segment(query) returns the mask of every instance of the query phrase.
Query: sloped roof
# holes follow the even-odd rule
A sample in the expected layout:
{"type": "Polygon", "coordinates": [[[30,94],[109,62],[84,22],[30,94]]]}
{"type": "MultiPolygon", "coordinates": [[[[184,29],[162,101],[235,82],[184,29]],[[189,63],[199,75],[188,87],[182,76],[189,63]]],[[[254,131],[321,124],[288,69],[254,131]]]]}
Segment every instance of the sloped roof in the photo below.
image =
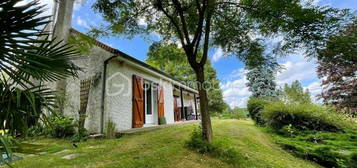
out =
{"type": "MultiPolygon", "coordinates": [[[[182,85],[197,92],[197,90],[181,83],[180,80],[179,80],[171,75],[168,74],[160,70],[159,70],[152,66],[133,57],[117,49],[111,47],[97,40],[95,40],[95,45],[113,54],[117,55],[134,63],[149,69],[157,73],[173,80],[182,85]]],[[[73,28],[71,28],[70,31],[71,33],[81,35],[86,35],[77,30],[73,28]]],[[[179,87],[181,87],[180,85],[179,87]]],[[[185,89],[184,87],[183,89],[185,89]]]]}

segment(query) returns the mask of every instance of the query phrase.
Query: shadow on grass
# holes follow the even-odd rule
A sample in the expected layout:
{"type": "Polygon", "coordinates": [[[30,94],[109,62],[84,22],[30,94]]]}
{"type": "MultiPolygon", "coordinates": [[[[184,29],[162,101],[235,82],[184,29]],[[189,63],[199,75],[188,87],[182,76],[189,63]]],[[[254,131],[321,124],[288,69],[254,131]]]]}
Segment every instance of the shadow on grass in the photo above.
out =
{"type": "Polygon", "coordinates": [[[241,160],[248,159],[247,157],[242,154],[236,149],[230,146],[232,140],[230,138],[224,137],[215,137],[213,141],[209,143],[202,139],[202,133],[199,128],[198,130],[196,127],[191,135],[190,139],[185,142],[185,146],[190,149],[201,154],[206,154],[213,157],[217,158],[229,164],[236,165],[240,165],[241,160]]]}
{"type": "Polygon", "coordinates": [[[42,144],[23,143],[19,144],[14,150],[14,152],[18,153],[29,154],[37,154],[41,152],[46,150],[46,145],[42,144]]]}

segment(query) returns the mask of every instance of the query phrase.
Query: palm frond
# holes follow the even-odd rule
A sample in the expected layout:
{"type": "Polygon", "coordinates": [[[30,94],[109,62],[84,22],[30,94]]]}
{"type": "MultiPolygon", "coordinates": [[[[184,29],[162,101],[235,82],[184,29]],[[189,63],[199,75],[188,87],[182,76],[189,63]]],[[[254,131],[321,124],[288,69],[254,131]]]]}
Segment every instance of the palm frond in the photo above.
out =
{"type": "Polygon", "coordinates": [[[32,1],[22,6],[15,5],[22,0],[5,0],[5,2],[0,3],[0,54],[0,71],[6,73],[10,78],[23,87],[27,87],[29,84],[32,85],[31,78],[43,81],[55,81],[70,76],[76,76],[79,69],[72,61],[74,59],[78,56],[77,51],[68,45],[64,44],[60,41],[48,38],[49,33],[43,31],[44,26],[49,23],[49,16],[39,16],[44,10],[44,6],[40,6],[37,0],[32,1]]]}

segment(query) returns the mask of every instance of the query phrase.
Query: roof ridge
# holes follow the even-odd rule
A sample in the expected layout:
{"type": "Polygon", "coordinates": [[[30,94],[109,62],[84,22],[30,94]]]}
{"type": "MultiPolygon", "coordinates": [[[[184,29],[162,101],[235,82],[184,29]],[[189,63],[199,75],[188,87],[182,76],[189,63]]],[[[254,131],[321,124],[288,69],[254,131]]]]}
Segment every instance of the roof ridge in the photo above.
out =
{"type": "MultiPolygon", "coordinates": [[[[134,62],[151,70],[172,79],[173,80],[187,87],[196,91],[198,90],[179,82],[181,81],[177,79],[177,78],[162,71],[148,64],[133,57],[119,50],[109,46],[109,45],[103,43],[96,39],[94,39],[95,43],[95,45],[111,53],[120,55],[121,56],[134,62]]],[[[75,34],[89,36],[71,27],[70,32],[75,34]]]]}
{"type": "MultiPolygon", "coordinates": [[[[122,53],[120,50],[114,48],[109,46],[110,45],[104,44],[105,43],[99,41],[99,40],[94,39],[95,43],[96,46],[100,47],[105,50],[111,53],[115,54],[122,53]]],[[[73,28],[71,28],[70,31],[72,33],[80,35],[84,35],[89,37],[89,36],[73,28]]],[[[91,36],[90,38],[92,38],[91,36]]]]}

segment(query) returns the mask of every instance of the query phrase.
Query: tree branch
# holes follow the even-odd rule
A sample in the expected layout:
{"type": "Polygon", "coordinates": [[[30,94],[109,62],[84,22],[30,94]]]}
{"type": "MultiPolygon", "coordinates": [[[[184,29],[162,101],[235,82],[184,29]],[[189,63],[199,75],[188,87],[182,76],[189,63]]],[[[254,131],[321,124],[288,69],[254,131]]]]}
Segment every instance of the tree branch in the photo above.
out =
{"type": "Polygon", "coordinates": [[[175,21],[173,17],[168,13],[169,12],[165,10],[163,6],[161,1],[159,0],[157,2],[157,6],[159,10],[160,10],[168,17],[171,22],[175,27],[179,36],[182,46],[185,48],[186,44],[184,42],[184,37],[179,26],[175,21]]]}
{"type": "Polygon", "coordinates": [[[178,11],[180,19],[181,19],[182,26],[184,34],[185,40],[186,38],[186,42],[189,46],[190,44],[190,40],[187,26],[186,21],[183,14],[183,9],[179,1],[178,3],[178,0],[173,0],[173,2],[177,11],[178,11]]]}
{"type": "Polygon", "coordinates": [[[198,48],[198,47],[202,33],[203,24],[204,20],[204,16],[207,4],[207,1],[205,0],[203,5],[202,9],[200,9],[198,0],[195,2],[197,2],[199,15],[199,19],[198,26],[195,32],[194,39],[193,37],[192,44],[196,45],[195,46],[195,54],[197,54],[198,48]]]}
{"type": "MultiPolygon", "coordinates": [[[[251,6],[244,5],[239,3],[229,2],[218,2],[220,3],[216,3],[216,5],[230,5],[230,6],[232,5],[243,9],[255,11],[253,12],[261,12],[261,10],[256,6],[251,5],[251,6]]],[[[263,14],[266,14],[277,19],[282,19],[280,18],[282,17],[273,15],[270,13],[266,12],[263,14]]]]}
{"type": "Polygon", "coordinates": [[[213,9],[209,9],[207,15],[207,17],[205,27],[205,35],[204,42],[203,55],[201,61],[198,63],[202,66],[204,66],[207,60],[208,54],[209,37],[210,31],[211,21],[213,9]]]}

